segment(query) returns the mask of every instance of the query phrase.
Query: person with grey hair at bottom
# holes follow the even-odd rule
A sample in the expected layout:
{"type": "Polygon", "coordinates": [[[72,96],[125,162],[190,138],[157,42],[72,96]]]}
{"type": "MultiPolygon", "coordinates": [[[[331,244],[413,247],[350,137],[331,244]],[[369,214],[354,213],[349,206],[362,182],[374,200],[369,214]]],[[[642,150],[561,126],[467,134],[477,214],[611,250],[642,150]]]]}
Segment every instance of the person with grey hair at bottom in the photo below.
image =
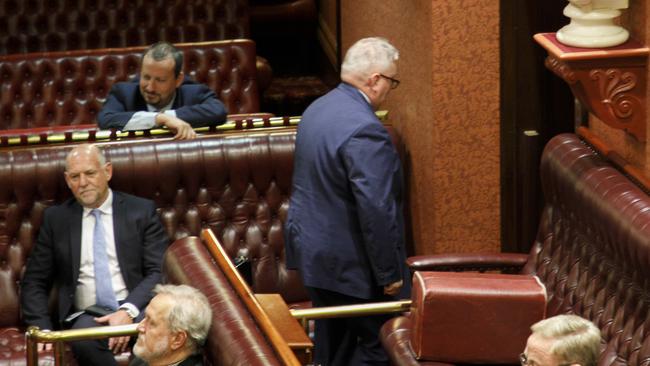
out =
{"type": "Polygon", "coordinates": [[[136,357],[131,361],[130,366],[155,366],[162,365],[195,366],[203,365],[202,347],[210,329],[212,318],[212,311],[205,295],[195,288],[185,285],[157,285],[154,290],[155,296],[145,310],[145,316],[138,326],[139,334],[133,352],[136,357]]]}
{"type": "Polygon", "coordinates": [[[531,326],[532,334],[528,337],[526,348],[520,355],[521,366],[596,366],[600,352],[601,338],[600,330],[590,321],[575,315],[558,315],[538,322],[531,326]]]}
{"type": "MultiPolygon", "coordinates": [[[[399,156],[386,129],[375,115],[375,110],[400,83],[396,77],[399,52],[386,39],[374,37],[358,40],[347,52],[341,68],[341,84],[311,104],[304,113],[297,132],[291,197],[285,231],[286,264],[289,269],[298,269],[314,307],[356,304],[410,298],[410,274],[405,262],[402,167],[399,156]]],[[[388,358],[379,341],[378,334],[388,315],[316,320],[314,361],[315,365],[388,365],[388,358]]]]}
{"type": "Polygon", "coordinates": [[[226,119],[227,112],[225,106],[208,86],[195,82],[186,77],[183,72],[183,52],[168,42],[159,42],[149,47],[142,56],[139,76],[130,81],[117,83],[113,85],[102,109],[98,114],[97,121],[100,128],[105,129],[113,128],[126,131],[131,130],[144,130],[164,126],[173,131],[176,139],[190,139],[197,136],[192,128],[222,124],[226,119]]]}

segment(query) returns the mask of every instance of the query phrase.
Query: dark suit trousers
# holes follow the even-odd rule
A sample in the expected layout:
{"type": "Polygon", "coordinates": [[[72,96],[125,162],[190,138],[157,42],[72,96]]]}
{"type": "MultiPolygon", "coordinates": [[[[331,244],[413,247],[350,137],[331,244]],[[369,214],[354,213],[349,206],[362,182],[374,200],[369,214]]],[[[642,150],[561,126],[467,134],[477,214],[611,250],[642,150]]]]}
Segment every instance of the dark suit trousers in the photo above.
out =
{"type": "MultiPolygon", "coordinates": [[[[118,365],[112,352],[108,347],[108,339],[97,339],[99,340],[75,341],[70,344],[76,360],[79,365],[95,365],[99,366],[106,365],[118,365]]],[[[94,316],[86,314],[81,314],[76,320],[70,329],[79,329],[83,328],[96,327],[101,325],[94,321],[94,316]]]]}
{"type": "MultiPolygon", "coordinates": [[[[79,365],[117,365],[114,355],[108,347],[108,339],[99,339],[95,340],[81,341],[71,342],[70,346],[79,365]]],[[[95,317],[87,314],[81,314],[75,321],[70,329],[78,329],[101,326],[93,320],[95,317]]],[[[133,321],[137,323],[144,318],[144,311],[142,311],[138,317],[133,321]]],[[[129,343],[129,347],[132,347],[136,339],[135,337],[132,337],[129,343]]]]}
{"type": "MultiPolygon", "coordinates": [[[[389,365],[388,357],[382,347],[378,337],[381,326],[393,315],[379,315],[373,316],[325,319],[315,320],[315,339],[314,364],[323,366],[366,365],[389,365]]],[[[333,306],[366,303],[373,301],[390,301],[390,298],[371,300],[357,298],[318,288],[306,287],[314,307],[333,306]]]]}

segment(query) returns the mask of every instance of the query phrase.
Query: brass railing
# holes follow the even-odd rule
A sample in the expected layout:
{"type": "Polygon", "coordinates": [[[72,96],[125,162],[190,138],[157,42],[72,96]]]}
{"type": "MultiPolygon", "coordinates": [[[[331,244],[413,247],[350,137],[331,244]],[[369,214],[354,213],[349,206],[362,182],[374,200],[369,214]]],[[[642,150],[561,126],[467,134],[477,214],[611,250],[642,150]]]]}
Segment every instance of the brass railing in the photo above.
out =
{"type": "Polygon", "coordinates": [[[128,324],[130,325],[112,326],[105,326],[88,328],[57,331],[45,331],[41,330],[37,327],[29,327],[26,333],[26,342],[27,366],[38,366],[38,356],[37,343],[53,343],[55,365],[65,365],[65,349],[64,344],[71,341],[82,340],[107,338],[119,336],[131,336],[137,334],[137,328],[138,324],[128,324]]]}
{"type": "MultiPolygon", "coordinates": [[[[54,143],[96,141],[116,140],[126,138],[131,138],[173,135],[171,131],[167,129],[160,129],[129,131],[124,131],[92,129],[88,130],[57,132],[53,132],[44,137],[37,133],[24,136],[10,136],[6,138],[7,142],[2,146],[29,145],[46,143],[50,144],[54,143]]],[[[281,127],[294,126],[299,123],[301,117],[272,117],[268,118],[249,118],[229,120],[222,125],[209,127],[200,127],[193,129],[198,133],[208,133],[212,131],[226,132],[259,128],[281,127]]]]}
{"type": "Polygon", "coordinates": [[[302,309],[294,309],[290,310],[293,317],[299,320],[308,319],[308,320],[315,319],[359,316],[374,315],[392,313],[402,313],[410,310],[412,300],[401,300],[399,301],[368,303],[360,304],[302,309]]]}
{"type": "MultiPolygon", "coordinates": [[[[45,136],[38,133],[27,133],[27,135],[11,135],[2,137],[3,141],[0,146],[9,146],[79,142],[91,142],[117,140],[128,138],[134,138],[158,136],[172,136],[173,134],[169,129],[160,129],[129,131],[105,130],[94,129],[86,130],[82,130],[78,131],[69,130],[62,132],[52,132],[45,136]]],[[[213,131],[224,132],[230,132],[253,129],[264,128],[272,128],[292,126],[297,126],[301,119],[300,115],[292,117],[273,117],[263,118],[257,117],[243,118],[237,117],[229,120],[222,125],[209,127],[200,127],[193,129],[200,134],[209,133],[213,131]]],[[[382,122],[386,121],[388,112],[384,110],[375,112],[377,116],[382,122]]],[[[72,130],[74,125],[70,125],[72,130]]]]}
{"type": "MultiPolygon", "coordinates": [[[[55,365],[65,365],[65,349],[64,344],[69,341],[108,338],[120,336],[132,336],[137,334],[137,324],[119,326],[104,326],[80,329],[57,331],[43,331],[31,326],[26,332],[27,348],[27,366],[34,366],[38,365],[37,343],[53,343],[55,365]]],[[[359,316],[406,312],[410,310],[411,300],[400,300],[402,301],[385,302],[351,305],[291,310],[291,314],[305,326],[308,320],[325,318],[359,316]]]]}
{"type": "Polygon", "coordinates": [[[410,300],[399,300],[401,301],[383,302],[338,306],[297,309],[290,309],[291,315],[298,320],[307,334],[309,334],[309,320],[328,318],[333,318],[359,316],[376,315],[394,313],[401,313],[409,311],[412,301],[410,300]]]}

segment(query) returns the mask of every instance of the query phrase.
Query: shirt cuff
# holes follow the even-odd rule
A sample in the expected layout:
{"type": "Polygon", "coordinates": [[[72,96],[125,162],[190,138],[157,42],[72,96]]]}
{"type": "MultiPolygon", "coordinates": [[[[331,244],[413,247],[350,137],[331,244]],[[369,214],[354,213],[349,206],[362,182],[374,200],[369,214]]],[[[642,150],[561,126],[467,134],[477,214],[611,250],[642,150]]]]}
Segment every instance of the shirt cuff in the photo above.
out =
{"type": "Polygon", "coordinates": [[[133,114],[133,115],[127,123],[123,128],[122,131],[139,130],[145,130],[150,129],[156,126],[155,119],[157,112],[147,112],[141,111],[133,114]]]}
{"type": "Polygon", "coordinates": [[[119,309],[122,309],[126,311],[130,317],[134,319],[137,318],[140,313],[139,309],[134,305],[130,303],[124,303],[120,305],[119,309]]]}

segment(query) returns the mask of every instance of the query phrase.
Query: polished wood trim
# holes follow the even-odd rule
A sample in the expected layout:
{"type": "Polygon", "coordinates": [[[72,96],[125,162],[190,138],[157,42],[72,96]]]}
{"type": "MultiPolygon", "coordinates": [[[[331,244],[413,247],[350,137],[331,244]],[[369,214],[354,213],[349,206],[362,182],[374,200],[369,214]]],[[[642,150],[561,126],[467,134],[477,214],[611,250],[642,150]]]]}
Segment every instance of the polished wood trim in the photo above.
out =
{"type": "Polygon", "coordinates": [[[268,339],[284,365],[301,365],[297,358],[262,307],[248,285],[236,269],[211,229],[203,229],[202,234],[203,242],[232,286],[268,339]]]}
{"type": "Polygon", "coordinates": [[[587,128],[587,127],[578,127],[576,132],[580,136],[589,144],[618,168],[634,180],[646,193],[650,193],[650,179],[638,168],[632,165],[617,152],[610,147],[602,140],[587,128]]]}
{"type": "Polygon", "coordinates": [[[562,47],[552,41],[550,37],[554,37],[554,33],[539,33],[534,35],[534,39],[551,54],[564,61],[592,60],[597,59],[613,58],[642,57],[647,56],[650,52],[650,48],[637,42],[630,40],[620,47],[594,49],[588,48],[562,47]]]}
{"type": "Polygon", "coordinates": [[[304,364],[312,364],[312,352],[314,345],[297,319],[293,317],[286,303],[280,294],[255,294],[255,296],[260,303],[266,314],[268,314],[272,322],[280,332],[287,343],[299,360],[304,364]]]}

